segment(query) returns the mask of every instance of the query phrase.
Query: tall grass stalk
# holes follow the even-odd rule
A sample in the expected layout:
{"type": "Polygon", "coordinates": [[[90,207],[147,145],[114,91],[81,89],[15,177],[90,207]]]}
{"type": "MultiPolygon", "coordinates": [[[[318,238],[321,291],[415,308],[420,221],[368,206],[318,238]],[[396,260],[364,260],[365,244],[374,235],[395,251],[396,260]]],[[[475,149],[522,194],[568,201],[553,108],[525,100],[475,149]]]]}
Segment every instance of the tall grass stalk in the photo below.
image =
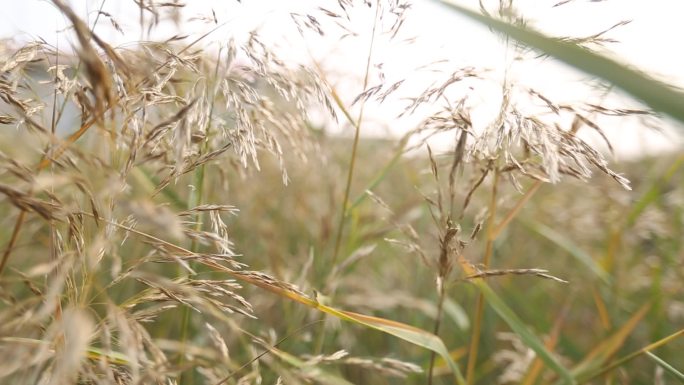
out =
{"type": "MultiPolygon", "coordinates": [[[[482,293],[477,294],[475,310],[473,321],[473,330],[471,336],[466,373],[466,382],[468,385],[473,384],[480,342],[484,310],[484,297],[482,293]]],[[[494,248],[494,243],[496,239],[494,236],[496,225],[497,202],[498,198],[497,192],[499,181],[499,171],[495,169],[492,183],[492,187],[488,210],[487,227],[485,239],[485,247],[483,255],[483,265],[484,269],[489,268],[494,248]]]]}
{"type": "MultiPolygon", "coordinates": [[[[330,269],[334,269],[337,264],[345,223],[349,209],[348,205],[357,157],[357,153],[365,107],[365,100],[362,100],[359,108],[359,112],[354,125],[354,135],[344,192],[343,198],[340,210],[340,218],[338,223],[333,252],[330,265],[330,269]]],[[[363,90],[365,91],[368,87],[371,66],[373,55],[373,51],[376,35],[376,30],[379,19],[380,5],[379,0],[377,0],[375,7],[375,15],[373,21],[363,81],[363,90]]]]}

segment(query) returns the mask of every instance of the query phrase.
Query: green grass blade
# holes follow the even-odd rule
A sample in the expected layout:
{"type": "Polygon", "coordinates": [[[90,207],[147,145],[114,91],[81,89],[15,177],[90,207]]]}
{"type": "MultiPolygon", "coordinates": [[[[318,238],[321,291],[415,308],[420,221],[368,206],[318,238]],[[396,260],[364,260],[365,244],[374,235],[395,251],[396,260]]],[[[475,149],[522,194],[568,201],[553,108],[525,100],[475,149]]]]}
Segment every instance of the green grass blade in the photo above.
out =
{"type": "Polygon", "coordinates": [[[609,284],[611,280],[607,272],[587,253],[578,246],[571,240],[560,233],[540,223],[523,221],[526,226],[532,230],[566,251],[595,275],[605,284],[609,284]]]}
{"type": "MultiPolygon", "coordinates": [[[[140,167],[136,167],[131,170],[132,176],[150,196],[152,193],[159,184],[159,180],[148,171],[140,167]]],[[[161,190],[161,194],[167,198],[174,208],[183,210],[187,208],[187,202],[177,194],[174,189],[165,188],[161,190]]]]}
{"type": "MultiPolygon", "coordinates": [[[[110,363],[121,365],[130,365],[130,360],[125,354],[114,351],[108,351],[95,347],[89,346],[86,351],[86,356],[88,359],[101,361],[105,360],[110,363]]],[[[49,342],[42,340],[20,337],[4,337],[0,338],[0,342],[5,343],[9,342],[14,343],[18,343],[30,345],[39,345],[50,346],[49,342]]]]}
{"type": "Polygon", "coordinates": [[[439,0],[442,4],[452,10],[504,34],[528,46],[536,49],[580,70],[608,81],[619,88],[648,105],[654,110],[667,114],[681,122],[684,122],[684,93],[643,73],[603,56],[592,52],[577,45],[551,38],[528,28],[523,28],[489,17],[444,0],[439,0]]]}
{"type": "Polygon", "coordinates": [[[394,336],[406,341],[434,352],[438,354],[444,359],[456,378],[458,384],[465,384],[465,380],[462,375],[457,365],[451,356],[447,348],[439,337],[426,331],[404,324],[380,318],[368,316],[350,312],[337,310],[327,307],[327,309],[320,309],[320,310],[345,320],[366,326],[394,336]]]}
{"type": "Polygon", "coordinates": [[[461,305],[454,301],[449,298],[445,298],[444,303],[444,310],[446,315],[450,316],[450,317],[461,331],[467,331],[470,327],[470,321],[466,312],[461,305]]]}
{"type": "Polygon", "coordinates": [[[391,169],[394,168],[401,158],[404,153],[409,136],[405,136],[400,142],[393,156],[389,161],[377,174],[358,197],[353,201],[348,210],[349,211],[353,210],[366,199],[368,195],[365,191],[371,191],[379,184],[383,181],[388,174],[391,169]]]}
{"type": "MultiPolygon", "coordinates": [[[[480,290],[488,303],[493,309],[520,338],[523,343],[534,351],[537,355],[547,366],[558,374],[564,384],[576,384],[575,380],[570,371],[566,368],[556,359],[552,353],[548,351],[544,345],[529,329],[515,313],[489,286],[482,278],[471,280],[480,290]]],[[[471,275],[476,272],[469,263],[463,259],[459,259],[460,264],[466,274],[471,275]]]]}
{"type": "Polygon", "coordinates": [[[646,352],[645,354],[652,359],[661,367],[667,372],[677,379],[678,379],[680,383],[684,383],[684,374],[683,374],[672,366],[654,354],[650,352],[646,352]]]}
{"type": "Polygon", "coordinates": [[[546,365],[560,376],[565,384],[575,384],[575,381],[571,373],[548,351],[544,345],[529,329],[510,307],[508,307],[502,299],[482,280],[473,280],[487,300],[487,302],[494,310],[520,338],[524,344],[531,348],[546,365]]]}

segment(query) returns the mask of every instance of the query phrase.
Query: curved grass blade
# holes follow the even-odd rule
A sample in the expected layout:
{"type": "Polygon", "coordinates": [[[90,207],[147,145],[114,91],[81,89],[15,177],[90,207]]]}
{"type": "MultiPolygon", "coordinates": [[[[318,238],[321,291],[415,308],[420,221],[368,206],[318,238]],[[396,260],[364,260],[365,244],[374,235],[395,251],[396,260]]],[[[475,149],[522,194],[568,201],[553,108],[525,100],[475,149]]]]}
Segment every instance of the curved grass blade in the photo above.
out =
{"type": "MultiPolygon", "coordinates": [[[[534,351],[545,364],[562,378],[562,383],[567,384],[574,384],[576,383],[570,371],[562,365],[544,345],[529,329],[515,313],[488,285],[481,277],[470,281],[478,287],[489,304],[493,309],[520,338],[523,343],[534,351]]],[[[458,260],[466,275],[472,275],[476,273],[473,267],[463,258],[459,258],[458,260]]]]}
{"type": "Polygon", "coordinates": [[[117,352],[113,351],[105,351],[101,349],[94,347],[89,347],[87,350],[87,358],[94,360],[102,360],[103,357],[108,362],[120,365],[129,365],[130,361],[127,356],[122,353],[117,352]]]}
{"type": "MultiPolygon", "coordinates": [[[[378,330],[437,353],[445,360],[452,371],[459,385],[466,383],[457,365],[451,357],[449,352],[443,342],[438,336],[418,328],[398,322],[389,320],[336,309],[322,304],[317,301],[288,288],[264,280],[262,275],[246,271],[237,271],[210,260],[200,260],[199,263],[230,275],[242,281],[269,291],[282,297],[287,298],[341,319],[378,330]]],[[[180,246],[125,225],[102,218],[99,219],[126,231],[164,245],[175,251],[188,255],[197,255],[197,254],[180,246]]],[[[93,217],[92,213],[80,212],[84,215],[93,217]]]]}
{"type": "Polygon", "coordinates": [[[337,309],[329,306],[324,305],[315,300],[288,289],[268,284],[262,281],[251,278],[250,275],[242,272],[232,271],[233,276],[286,298],[290,299],[340,319],[378,330],[434,352],[440,355],[445,361],[454,374],[458,384],[465,384],[465,381],[457,365],[451,357],[449,351],[439,337],[424,330],[402,323],[390,320],[337,309]]]}
{"type": "Polygon", "coordinates": [[[521,28],[465,8],[445,0],[440,0],[441,4],[452,10],[504,34],[530,47],[534,48],[578,69],[607,81],[648,105],[654,110],[664,113],[684,123],[684,93],[643,73],[601,55],[594,53],[577,45],[551,38],[528,28],[521,28]]]}

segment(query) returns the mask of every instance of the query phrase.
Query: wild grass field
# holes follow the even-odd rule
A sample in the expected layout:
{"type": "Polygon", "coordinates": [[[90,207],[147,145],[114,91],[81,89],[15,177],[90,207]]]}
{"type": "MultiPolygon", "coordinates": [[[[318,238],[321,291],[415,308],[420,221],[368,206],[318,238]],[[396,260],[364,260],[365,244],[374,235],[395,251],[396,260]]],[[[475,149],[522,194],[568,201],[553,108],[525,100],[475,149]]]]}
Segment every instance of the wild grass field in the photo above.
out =
{"type": "MultiPolygon", "coordinates": [[[[74,51],[39,40],[24,45],[5,39],[0,50],[0,384],[671,384],[683,382],[684,258],[684,155],[670,153],[615,162],[608,142],[585,140],[586,130],[601,140],[603,122],[643,121],[646,134],[658,136],[667,116],[681,121],[682,92],[582,48],[605,43],[601,32],[589,39],[549,38],[527,30],[512,1],[481,3],[481,13],[469,15],[492,28],[522,60],[562,60],[594,76],[598,101],[621,89],[638,101],[622,107],[609,102],[559,102],[523,85],[453,62],[443,78],[407,102],[406,114],[423,106],[441,106],[400,139],[363,137],[366,104],[384,102],[402,83],[369,84],[372,73],[378,69],[371,42],[359,96],[346,101],[320,64],[290,66],[254,32],[244,41],[226,40],[212,51],[202,45],[223,21],[215,13],[198,39],[179,36],[113,47],[98,34],[98,22],[118,23],[106,11],[83,17],[64,0],[51,1],[70,22],[74,51]],[[484,126],[474,121],[468,100],[484,83],[498,82],[502,93],[497,114],[484,126]],[[431,136],[448,137],[448,145],[435,147],[431,136]]],[[[394,36],[412,10],[408,3],[393,1],[332,2],[305,17],[292,18],[300,27],[320,34],[359,7],[372,16],[372,39],[394,36]]],[[[139,2],[142,28],[154,28],[159,18],[176,16],[180,3],[139,2]]]]}

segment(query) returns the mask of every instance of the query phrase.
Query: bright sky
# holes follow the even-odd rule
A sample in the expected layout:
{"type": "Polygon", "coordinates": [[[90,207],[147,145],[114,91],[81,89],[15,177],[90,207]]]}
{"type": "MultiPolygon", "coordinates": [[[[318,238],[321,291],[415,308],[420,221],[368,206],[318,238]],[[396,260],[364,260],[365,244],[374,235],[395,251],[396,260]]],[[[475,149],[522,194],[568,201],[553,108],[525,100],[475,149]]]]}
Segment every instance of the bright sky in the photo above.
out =
{"type": "MultiPolygon", "coordinates": [[[[414,97],[430,84],[444,79],[453,68],[468,65],[500,71],[513,61],[499,39],[486,29],[462,18],[431,0],[414,0],[400,35],[391,41],[386,35],[376,39],[371,61],[375,65],[381,64],[387,84],[406,79],[394,95],[381,105],[370,103],[367,108],[368,123],[363,127],[367,135],[398,135],[414,127],[430,111],[422,110],[409,118],[395,119],[406,104],[405,98],[414,97]],[[447,58],[449,63],[416,70],[424,65],[447,58]]],[[[212,16],[213,10],[219,23],[227,24],[206,39],[210,49],[224,43],[232,36],[239,41],[257,27],[264,40],[278,45],[280,54],[292,62],[310,62],[312,58],[330,73],[329,79],[345,100],[350,101],[361,92],[374,14],[360,3],[351,14],[352,22],[345,25],[359,35],[339,41],[340,30],[327,20],[321,19],[326,35],[322,37],[309,32],[302,38],[292,22],[289,13],[320,14],[314,11],[319,6],[337,10],[337,0],[303,0],[293,1],[271,0],[245,0],[241,2],[222,0],[191,0],[183,10],[183,19],[212,16]]],[[[684,52],[678,39],[684,35],[684,24],[679,19],[684,12],[684,0],[607,0],[603,1],[575,0],[563,6],[553,8],[554,0],[514,0],[518,11],[535,27],[553,35],[589,36],[625,19],[633,22],[610,32],[608,36],[619,41],[608,46],[611,55],[635,66],[666,82],[684,87],[684,52]]],[[[50,2],[43,0],[11,1],[0,17],[0,36],[25,40],[40,37],[67,50],[74,38],[65,28],[69,25],[50,2]]],[[[591,92],[586,85],[586,76],[550,60],[542,62],[515,63],[508,75],[522,83],[560,101],[585,101],[591,92]]],[[[670,128],[659,135],[633,120],[618,126],[604,126],[620,157],[681,147],[683,136],[670,128]]],[[[127,45],[140,39],[138,7],[131,1],[104,1],[104,9],[122,26],[123,34],[113,29],[108,18],[100,18],[98,32],[111,43],[127,45]]],[[[213,23],[196,20],[183,23],[179,33],[171,23],[161,25],[150,39],[165,39],[177,33],[199,35],[214,27],[213,23]]],[[[495,92],[497,85],[493,83],[491,96],[484,88],[473,103],[473,119],[485,121],[496,112],[495,92]]],[[[92,23],[103,0],[72,1],[75,11],[92,23]]],[[[624,98],[616,98],[606,103],[626,103],[633,107],[638,105],[624,98]]],[[[371,85],[379,82],[379,70],[374,67],[370,81],[371,85]]],[[[476,0],[452,0],[461,4],[477,6],[476,0]]],[[[498,0],[483,0],[493,10],[498,0]]]]}

